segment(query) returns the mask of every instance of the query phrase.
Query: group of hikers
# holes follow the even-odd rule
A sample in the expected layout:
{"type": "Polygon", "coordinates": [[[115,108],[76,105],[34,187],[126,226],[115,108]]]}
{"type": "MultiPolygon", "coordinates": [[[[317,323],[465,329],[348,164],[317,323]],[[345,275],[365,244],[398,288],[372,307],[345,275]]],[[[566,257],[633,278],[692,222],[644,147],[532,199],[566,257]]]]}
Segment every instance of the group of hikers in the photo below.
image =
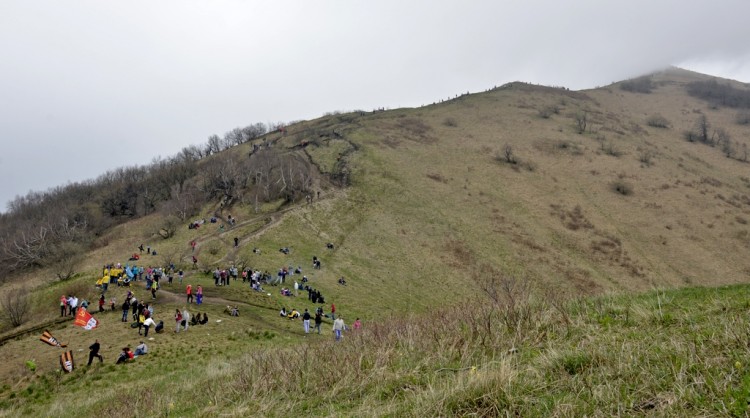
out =
{"type": "MultiPolygon", "coordinates": [[[[279,316],[291,320],[302,319],[303,328],[305,336],[311,332],[310,321],[313,320],[314,327],[312,329],[320,335],[323,318],[329,318],[333,320],[332,330],[336,341],[341,341],[344,331],[351,329],[345,324],[343,316],[336,317],[336,309],[335,304],[331,303],[331,314],[325,314],[322,307],[317,307],[313,317],[307,308],[301,313],[293,307],[289,312],[283,306],[279,312],[279,316]]],[[[362,326],[361,319],[357,317],[352,326],[353,331],[361,330],[362,326]]]]}
{"type": "MultiPolygon", "coordinates": [[[[294,279],[293,288],[283,287],[280,292],[285,296],[299,296],[299,290],[307,291],[308,300],[314,304],[325,304],[325,299],[320,291],[310,286],[308,277],[302,274],[302,267],[282,266],[275,277],[259,269],[247,268],[239,269],[234,265],[224,268],[216,267],[213,271],[214,286],[229,286],[231,282],[241,278],[243,283],[248,283],[254,291],[263,292],[262,284],[285,284],[286,280],[301,275],[301,280],[294,279]]],[[[116,283],[120,285],[130,285],[130,282],[145,281],[145,289],[151,292],[151,299],[156,300],[156,293],[165,282],[171,286],[175,277],[181,285],[185,277],[185,272],[172,263],[164,267],[131,267],[112,264],[105,265],[102,271],[102,277],[108,279],[105,283],[116,283]]],[[[332,332],[336,341],[341,340],[344,331],[361,329],[362,323],[358,317],[349,329],[341,315],[337,317],[335,305],[331,303],[330,314],[324,314],[322,306],[318,306],[312,314],[308,308],[301,312],[295,309],[288,311],[283,307],[279,313],[283,317],[289,320],[301,319],[305,336],[312,331],[320,334],[324,318],[329,318],[332,322],[332,332]]],[[[164,321],[155,321],[154,316],[154,305],[138,299],[130,289],[126,295],[122,304],[122,322],[129,322],[132,316],[131,328],[138,328],[138,334],[147,338],[151,329],[160,334],[164,329],[164,321]]],[[[175,328],[174,333],[185,332],[191,326],[204,325],[208,323],[207,313],[193,315],[184,307],[174,311],[175,328]]],[[[63,295],[60,300],[61,316],[74,315],[79,307],[88,308],[89,301],[85,300],[81,301],[73,295],[63,295]]],[[[131,350],[130,346],[124,347],[118,356],[116,363],[124,363],[149,352],[147,346],[142,340],[135,350],[131,350]]],[[[185,288],[186,303],[200,305],[203,301],[203,289],[199,283],[195,289],[189,282],[185,288]]],[[[89,366],[96,357],[102,362],[99,340],[90,346],[89,366]]],[[[141,244],[138,248],[140,253],[133,253],[132,260],[138,260],[144,251],[150,255],[155,255],[156,251],[141,244]]],[[[103,285],[99,301],[99,312],[105,312],[107,286],[103,285]]],[[[193,265],[198,264],[194,253],[198,242],[192,239],[189,244],[192,250],[193,265]]],[[[316,256],[312,256],[312,269],[321,269],[321,260],[316,256]]],[[[239,308],[228,306],[225,312],[232,316],[239,316],[239,308]]],[[[189,229],[198,229],[205,221],[192,222],[189,229]]],[[[116,301],[113,296],[109,302],[111,311],[116,310],[116,301]]],[[[287,256],[292,252],[289,247],[282,247],[279,251],[287,256]]],[[[337,282],[341,285],[347,285],[346,280],[342,276],[337,282]]],[[[330,251],[335,247],[331,242],[325,245],[330,251]]],[[[260,255],[261,251],[255,247],[252,253],[260,255]]],[[[239,243],[239,239],[234,238],[235,248],[239,243]]],[[[231,218],[230,226],[236,220],[231,218]]]]}
{"type": "Polygon", "coordinates": [[[175,309],[174,319],[176,325],[175,329],[175,333],[179,333],[182,328],[183,331],[187,331],[190,325],[204,325],[208,323],[208,315],[204,312],[202,318],[200,312],[193,317],[187,309],[187,308],[183,307],[183,310],[175,309]]]}
{"type": "MultiPolygon", "coordinates": [[[[118,356],[115,364],[121,364],[148,353],[148,346],[144,341],[140,341],[140,345],[136,346],[135,352],[131,351],[130,346],[124,347],[118,356]]],[[[89,346],[89,357],[87,365],[90,366],[94,358],[98,358],[101,364],[103,361],[103,357],[100,353],[101,345],[97,338],[94,343],[89,346]]]]}

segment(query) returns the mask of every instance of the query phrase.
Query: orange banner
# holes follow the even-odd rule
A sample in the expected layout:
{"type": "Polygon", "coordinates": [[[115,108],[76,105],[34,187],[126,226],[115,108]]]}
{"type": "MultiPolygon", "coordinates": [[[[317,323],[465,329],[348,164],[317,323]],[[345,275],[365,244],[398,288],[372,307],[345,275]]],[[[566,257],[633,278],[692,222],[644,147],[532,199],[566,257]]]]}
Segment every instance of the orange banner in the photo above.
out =
{"type": "Polygon", "coordinates": [[[67,373],[71,373],[74,369],[73,351],[68,351],[62,354],[61,353],[60,362],[62,369],[67,373]]]}
{"type": "Polygon", "coordinates": [[[67,344],[61,342],[51,335],[51,333],[47,330],[45,330],[43,334],[40,338],[41,341],[46,343],[52,346],[63,347],[67,347],[67,344]]]}

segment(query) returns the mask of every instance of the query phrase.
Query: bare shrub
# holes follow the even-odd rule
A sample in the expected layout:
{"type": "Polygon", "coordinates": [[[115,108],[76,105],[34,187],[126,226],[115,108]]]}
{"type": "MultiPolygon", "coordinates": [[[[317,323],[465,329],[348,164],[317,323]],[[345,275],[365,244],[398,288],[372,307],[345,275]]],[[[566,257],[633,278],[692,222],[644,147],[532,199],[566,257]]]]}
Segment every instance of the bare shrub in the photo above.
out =
{"type": "Polygon", "coordinates": [[[181,223],[179,218],[173,215],[169,215],[164,217],[159,228],[158,233],[162,238],[167,239],[171,238],[176,232],[178,227],[181,223]]]}
{"type": "Polygon", "coordinates": [[[649,117],[646,122],[648,126],[659,128],[663,128],[665,129],[671,126],[670,122],[663,116],[659,114],[656,114],[649,117]]]}
{"type": "Polygon", "coordinates": [[[176,263],[180,260],[181,256],[179,250],[173,250],[169,251],[165,251],[160,253],[163,265],[163,266],[168,267],[176,263]]]}
{"type": "Polygon", "coordinates": [[[59,280],[67,280],[75,276],[79,263],[84,259],[85,249],[77,243],[71,242],[63,242],[54,247],[49,257],[49,265],[59,280]]]}
{"type": "Polygon", "coordinates": [[[568,211],[563,206],[555,204],[550,205],[552,210],[551,215],[559,218],[566,228],[573,230],[578,230],[582,228],[587,229],[591,229],[595,226],[586,218],[580,205],[576,205],[572,210],[568,211]]]}
{"type": "Polygon", "coordinates": [[[450,256],[450,264],[456,267],[469,267],[474,261],[474,256],[470,249],[469,250],[463,241],[456,239],[448,239],[445,244],[445,250],[450,256]]]}
{"type": "Polygon", "coordinates": [[[633,194],[633,186],[629,183],[623,180],[619,179],[612,182],[611,186],[612,190],[624,196],[628,196],[633,194]]]}
{"type": "Polygon", "coordinates": [[[750,91],[743,89],[739,89],[734,87],[728,83],[719,83],[716,79],[704,81],[697,81],[690,83],[686,86],[688,94],[694,97],[697,97],[706,101],[714,107],[723,106],[735,108],[750,108],[750,91]]]}
{"type": "Polygon", "coordinates": [[[601,142],[601,150],[607,155],[618,157],[622,155],[622,153],[611,141],[609,142],[601,142]]]}
{"type": "Polygon", "coordinates": [[[506,275],[487,265],[474,269],[474,279],[480,288],[490,299],[494,308],[499,310],[501,321],[509,332],[521,336],[530,329],[534,321],[536,311],[532,301],[532,288],[529,281],[506,275]]]}
{"type": "Polygon", "coordinates": [[[556,143],[556,149],[567,151],[573,155],[582,155],[583,152],[579,144],[569,141],[561,140],[556,143]]]}
{"type": "Polygon", "coordinates": [[[512,146],[508,144],[506,144],[503,149],[503,156],[506,162],[510,164],[516,164],[517,162],[516,158],[514,154],[512,146]]]}
{"type": "Polygon", "coordinates": [[[693,130],[689,131],[685,133],[685,137],[688,141],[693,142],[703,142],[701,143],[712,145],[712,139],[709,135],[711,125],[707,119],[706,115],[701,115],[695,123],[693,130]]]}
{"type": "Polygon", "coordinates": [[[457,127],[458,125],[458,123],[455,118],[451,117],[446,117],[443,121],[443,125],[449,127],[457,127]]]}
{"type": "Polygon", "coordinates": [[[588,122],[588,116],[586,112],[580,112],[575,115],[575,120],[577,128],[577,130],[579,134],[583,134],[586,130],[588,122]]]}
{"type": "Polygon", "coordinates": [[[740,125],[750,125],[750,111],[742,111],[737,114],[735,118],[736,123],[740,125]]]}
{"type": "Polygon", "coordinates": [[[448,181],[445,177],[438,173],[429,173],[425,176],[435,181],[446,184],[448,183],[448,181]]]}
{"type": "Polygon", "coordinates": [[[644,76],[624,81],[620,84],[620,88],[625,91],[637,93],[645,93],[647,94],[652,92],[654,88],[654,84],[649,76],[644,76]]]}
{"type": "Polygon", "coordinates": [[[419,119],[415,118],[403,118],[398,121],[398,126],[403,129],[412,135],[418,137],[424,137],[433,129],[423,121],[419,119]]]}
{"type": "Polygon", "coordinates": [[[532,161],[526,160],[524,160],[520,165],[526,170],[532,172],[536,170],[537,168],[537,164],[532,161]]]}
{"type": "Polygon", "coordinates": [[[647,149],[640,149],[638,155],[638,159],[644,166],[648,167],[652,165],[653,163],[653,158],[654,154],[653,150],[647,149]]]}
{"type": "Polygon", "coordinates": [[[546,105],[544,106],[538,110],[538,114],[541,118],[546,119],[550,118],[553,114],[559,114],[559,107],[555,105],[546,105]]]}
{"type": "Polygon", "coordinates": [[[25,287],[20,287],[9,290],[3,293],[2,297],[0,297],[0,308],[3,308],[0,312],[0,319],[13,327],[17,327],[24,323],[31,307],[29,290],[25,287]]]}

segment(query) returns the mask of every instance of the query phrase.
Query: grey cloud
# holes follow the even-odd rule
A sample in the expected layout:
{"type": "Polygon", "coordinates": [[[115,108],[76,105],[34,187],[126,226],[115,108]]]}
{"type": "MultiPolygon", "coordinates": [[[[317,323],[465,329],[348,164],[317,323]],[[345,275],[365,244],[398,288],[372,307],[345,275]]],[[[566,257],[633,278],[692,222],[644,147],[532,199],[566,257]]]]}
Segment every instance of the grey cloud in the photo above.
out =
{"type": "Polygon", "coordinates": [[[675,64],[750,81],[749,51],[745,19],[750,3],[734,0],[720,2],[548,0],[486,2],[418,1],[341,2],[327,1],[244,2],[236,1],[189,2],[177,1],[83,2],[63,3],[49,0],[32,2],[4,2],[0,7],[0,137],[3,147],[0,176],[12,179],[0,192],[2,203],[18,194],[93,177],[114,166],[147,163],[155,156],[173,154],[186,145],[204,142],[206,137],[248,123],[312,118],[332,110],[423,105],[460,92],[481,90],[515,80],[567,86],[576,89],[595,87],[675,64]]]}

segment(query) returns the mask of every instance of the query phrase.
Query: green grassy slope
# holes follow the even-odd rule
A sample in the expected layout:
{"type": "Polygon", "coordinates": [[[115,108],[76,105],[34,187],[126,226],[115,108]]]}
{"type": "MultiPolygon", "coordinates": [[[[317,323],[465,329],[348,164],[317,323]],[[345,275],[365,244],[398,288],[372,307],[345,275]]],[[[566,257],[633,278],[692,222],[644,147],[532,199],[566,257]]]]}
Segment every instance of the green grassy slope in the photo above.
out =
{"type": "MultiPolygon", "coordinates": [[[[702,288],[658,295],[668,308],[654,306],[655,294],[583,300],[556,311],[549,296],[619,294],[692,285],[715,286],[744,282],[747,270],[750,164],[725,157],[720,149],[682,139],[701,113],[729,132],[738,146],[749,140],[750,128],[733,123],[735,110],[712,107],[685,94],[684,84],[704,77],[679,70],[653,75],[657,88],[650,94],[629,93],[614,86],[579,92],[513,83],[498,89],[416,109],[334,115],[295,125],[274,146],[300,151],[325,174],[345,167],[351,185],[341,189],[321,180],[313,203],[255,205],[242,199],[221,213],[237,217],[239,225],[221,232],[215,224],[195,230],[181,228],[167,241],[155,235],[162,220],[155,214],[115,228],[100,240],[107,245],[89,254],[81,276],[66,283],[51,283],[45,271],[23,279],[35,286],[33,319],[21,328],[47,326],[60,339],[69,343],[81,362],[93,338],[101,338],[109,363],[124,344],[137,345],[138,334],[117,321],[118,314],[104,314],[101,328],[88,332],[55,321],[58,295],[71,292],[95,300],[94,279],[103,263],[124,261],[142,241],[160,254],[143,258],[141,265],[159,265],[173,259],[188,272],[185,281],[205,287],[210,324],[180,335],[163,334],[150,343],[155,354],[126,367],[107,366],[78,371],[72,378],[56,373],[58,352],[40,344],[36,330],[0,345],[7,362],[0,367],[1,395],[10,414],[65,415],[72,401],[88,414],[133,415],[119,404],[135,397],[138,414],[377,415],[413,415],[425,408],[434,415],[509,412],[568,415],[630,413],[658,408],[669,413],[718,414],[736,411],[729,401],[744,388],[744,368],[718,367],[743,355],[737,350],[711,357],[714,345],[695,346],[705,367],[697,371],[701,379],[726,379],[709,387],[683,381],[685,370],[661,362],[697,362],[681,334],[711,335],[711,312],[725,327],[717,338],[727,343],[734,337],[729,326],[739,326],[745,287],[711,290],[702,288]],[[284,298],[275,286],[260,294],[238,284],[217,289],[208,274],[190,268],[190,240],[195,240],[202,270],[239,264],[275,273],[282,266],[301,266],[305,275],[348,320],[362,316],[369,331],[336,347],[328,335],[304,337],[299,322],[278,318],[279,307],[314,308],[305,297],[284,298]],[[501,303],[490,311],[454,312],[450,306],[486,306],[481,284],[491,277],[513,277],[538,289],[534,316],[521,330],[507,330],[501,303]],[[656,113],[667,118],[670,128],[653,128],[645,122],[656,113]],[[222,313],[227,303],[241,306],[241,318],[231,318],[222,313]],[[588,129],[579,133],[575,116],[586,114],[588,129]],[[129,386],[139,375],[147,382],[144,389],[129,386]],[[322,259],[322,270],[311,270],[312,256],[322,259]],[[33,374],[23,364],[33,358],[38,368],[33,374]],[[89,388],[98,388],[97,397],[85,397],[89,388]],[[516,162],[505,161],[509,146],[516,162]],[[438,317],[442,332],[430,329],[438,317]],[[652,351],[653,340],[665,348],[652,351]],[[347,287],[335,283],[343,275],[347,287]],[[289,256],[277,251],[290,246],[289,256]],[[519,354],[505,355],[514,346],[519,354]]],[[[174,285],[158,294],[156,315],[171,327],[171,312],[184,306],[182,286],[174,285]]],[[[109,293],[121,302],[126,291],[116,288],[109,293]]],[[[218,208],[211,206],[198,215],[208,217],[218,208]]],[[[249,144],[231,150],[242,156],[249,144]]]]}

